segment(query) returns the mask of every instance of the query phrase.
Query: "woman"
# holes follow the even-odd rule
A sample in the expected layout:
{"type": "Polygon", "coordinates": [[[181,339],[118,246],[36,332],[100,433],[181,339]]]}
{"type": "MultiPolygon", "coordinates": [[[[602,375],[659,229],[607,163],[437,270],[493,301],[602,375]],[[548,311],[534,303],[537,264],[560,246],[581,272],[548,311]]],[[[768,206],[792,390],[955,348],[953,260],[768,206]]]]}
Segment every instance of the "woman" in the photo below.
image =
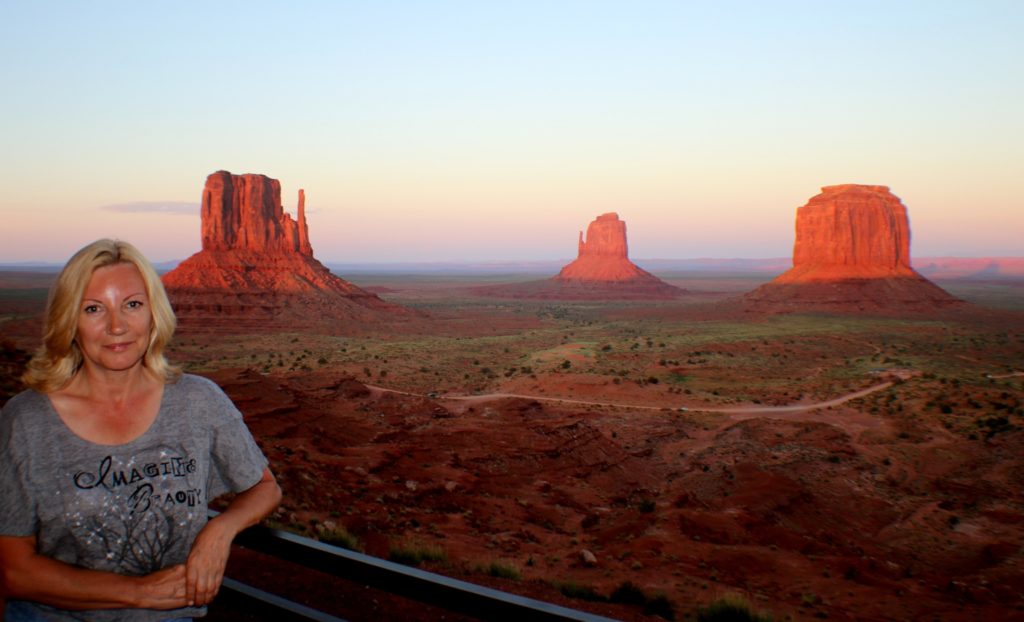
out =
{"type": "Polygon", "coordinates": [[[173,334],[175,319],[161,282],[150,264],[132,245],[119,241],[99,240],[77,252],[61,272],[47,305],[43,342],[22,378],[30,389],[10,399],[0,414],[0,595],[7,597],[7,620],[162,620],[200,616],[219,589],[231,543],[237,533],[260,520],[278,505],[281,492],[266,462],[232,403],[213,382],[185,374],[168,364],[162,352],[173,334]],[[227,492],[238,492],[224,512],[207,522],[207,502],[227,492]]]}

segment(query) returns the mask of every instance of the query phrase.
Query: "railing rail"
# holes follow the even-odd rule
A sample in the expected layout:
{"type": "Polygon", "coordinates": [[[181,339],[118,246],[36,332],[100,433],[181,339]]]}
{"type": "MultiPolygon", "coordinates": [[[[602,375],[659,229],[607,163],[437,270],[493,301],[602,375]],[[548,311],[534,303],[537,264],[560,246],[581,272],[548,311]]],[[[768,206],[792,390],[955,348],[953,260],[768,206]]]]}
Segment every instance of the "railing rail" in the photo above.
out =
{"type": "Polygon", "coordinates": [[[317,622],[346,622],[345,620],[248,585],[225,576],[218,597],[218,605],[231,608],[258,610],[262,618],[275,620],[275,622],[302,622],[311,620],[317,622]]]}
{"type": "MultiPolygon", "coordinates": [[[[326,544],[288,532],[256,525],[240,533],[234,542],[249,549],[387,592],[454,612],[486,620],[511,621],[528,620],[542,622],[614,622],[613,619],[478,585],[326,544]]],[[[281,619],[336,621],[340,619],[226,578],[221,590],[230,600],[245,599],[254,600],[281,613],[281,619]]]]}

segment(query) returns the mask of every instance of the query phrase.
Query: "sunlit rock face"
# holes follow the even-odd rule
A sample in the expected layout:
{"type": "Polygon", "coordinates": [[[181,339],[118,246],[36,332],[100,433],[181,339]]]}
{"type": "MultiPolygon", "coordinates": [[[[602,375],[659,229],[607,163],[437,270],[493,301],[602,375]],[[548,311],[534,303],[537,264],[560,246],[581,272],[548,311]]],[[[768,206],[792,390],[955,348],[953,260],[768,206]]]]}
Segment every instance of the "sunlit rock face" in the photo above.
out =
{"type": "Polygon", "coordinates": [[[886,186],[846,184],[822,187],[822,191],[797,210],[796,229],[792,269],[780,277],[780,282],[795,282],[841,278],[871,278],[916,275],[910,265],[910,230],[906,207],[886,186]]]}
{"type": "Polygon", "coordinates": [[[743,297],[747,306],[755,310],[780,312],[806,310],[863,311],[869,310],[919,311],[957,304],[961,302],[914,271],[910,263],[910,229],[906,206],[886,186],[850,184],[823,187],[821,192],[797,210],[795,239],[792,269],[743,297]]]}
{"type": "Polygon", "coordinates": [[[579,238],[577,259],[564,267],[554,279],[558,281],[572,281],[601,283],[630,282],[635,285],[647,285],[656,289],[673,288],[636,265],[628,259],[628,247],[625,222],[619,219],[617,213],[607,213],[599,216],[587,226],[586,239],[581,231],[579,238]]]}
{"type": "Polygon", "coordinates": [[[338,322],[371,321],[387,315],[408,316],[409,312],[334,275],[313,257],[305,214],[305,192],[299,191],[296,219],[285,213],[281,201],[279,181],[259,174],[235,175],[220,170],[207,178],[202,197],[201,220],[202,249],[162,278],[181,324],[197,328],[240,329],[264,328],[276,330],[282,327],[330,329],[338,322]]]}
{"type": "Polygon", "coordinates": [[[562,280],[594,281],[605,282],[656,278],[632,263],[628,258],[628,250],[625,222],[619,219],[617,213],[606,213],[598,217],[588,225],[585,240],[582,231],[579,237],[577,259],[564,267],[555,278],[562,280]]]}
{"type": "Polygon", "coordinates": [[[312,257],[305,217],[304,191],[300,189],[297,221],[283,211],[279,181],[259,174],[233,175],[225,171],[218,171],[207,178],[202,197],[202,249],[207,250],[246,250],[264,252],[295,252],[312,257]]]}
{"type": "Polygon", "coordinates": [[[616,213],[607,213],[599,216],[588,225],[585,239],[582,230],[579,235],[577,259],[567,264],[554,278],[512,285],[475,288],[475,292],[489,296],[515,298],[532,298],[586,300],[673,299],[685,292],[667,283],[637,266],[629,259],[625,224],[616,213]]]}

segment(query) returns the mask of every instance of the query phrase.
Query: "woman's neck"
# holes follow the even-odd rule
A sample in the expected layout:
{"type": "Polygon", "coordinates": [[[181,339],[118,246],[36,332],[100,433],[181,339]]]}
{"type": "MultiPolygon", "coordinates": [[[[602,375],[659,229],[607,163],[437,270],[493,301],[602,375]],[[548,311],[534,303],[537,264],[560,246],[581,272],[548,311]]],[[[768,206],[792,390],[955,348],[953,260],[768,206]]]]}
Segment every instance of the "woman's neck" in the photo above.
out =
{"type": "Polygon", "coordinates": [[[129,369],[113,371],[99,368],[86,361],[73,378],[66,390],[70,393],[95,401],[117,404],[123,404],[141,391],[150,390],[156,381],[155,376],[140,362],[129,369]]]}

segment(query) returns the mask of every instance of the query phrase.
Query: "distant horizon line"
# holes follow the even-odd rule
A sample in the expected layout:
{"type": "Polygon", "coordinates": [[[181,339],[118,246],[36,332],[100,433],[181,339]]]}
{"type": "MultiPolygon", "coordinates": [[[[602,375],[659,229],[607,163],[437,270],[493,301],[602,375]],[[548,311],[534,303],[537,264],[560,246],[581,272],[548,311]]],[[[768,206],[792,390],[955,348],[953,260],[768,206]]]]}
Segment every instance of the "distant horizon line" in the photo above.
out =
{"type": "MultiPolygon", "coordinates": [[[[366,261],[315,259],[326,266],[361,267],[387,266],[392,267],[419,266],[531,266],[564,265],[576,259],[569,257],[554,259],[498,259],[420,260],[366,261]]],[[[722,257],[701,256],[697,257],[674,257],[630,258],[632,262],[639,264],[663,265],[668,264],[703,263],[763,264],[784,262],[792,263],[792,256],[746,257],[722,257]]],[[[911,265],[918,261],[983,261],[1010,260],[1024,262],[1024,255],[925,255],[919,256],[911,255],[911,265]]],[[[8,261],[0,261],[0,269],[9,268],[61,268],[65,262],[36,260],[8,261]]],[[[151,262],[156,268],[171,268],[183,262],[185,258],[151,262]]]]}

